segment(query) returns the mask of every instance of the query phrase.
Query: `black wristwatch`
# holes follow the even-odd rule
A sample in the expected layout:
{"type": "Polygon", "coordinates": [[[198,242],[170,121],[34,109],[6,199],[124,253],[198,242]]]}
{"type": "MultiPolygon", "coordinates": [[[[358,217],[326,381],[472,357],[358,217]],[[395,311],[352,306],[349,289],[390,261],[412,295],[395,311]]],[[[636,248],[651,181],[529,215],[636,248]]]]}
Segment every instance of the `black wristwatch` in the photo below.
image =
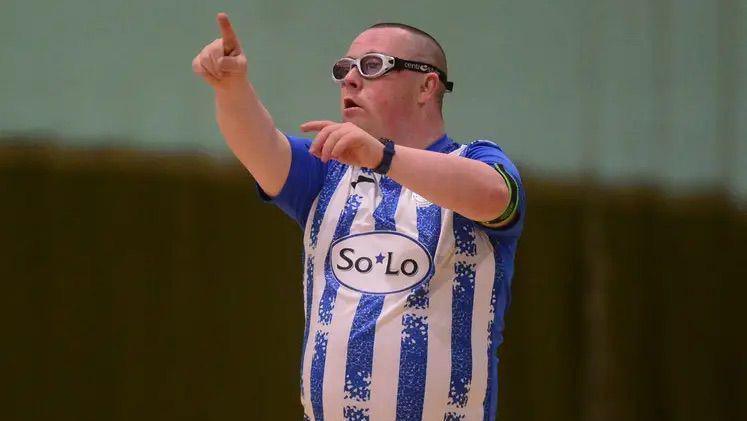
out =
{"type": "Polygon", "coordinates": [[[381,140],[384,145],[383,155],[382,159],[380,163],[377,167],[371,170],[379,174],[386,174],[389,170],[395,151],[394,146],[395,146],[394,142],[390,139],[383,138],[379,140],[381,140]]]}

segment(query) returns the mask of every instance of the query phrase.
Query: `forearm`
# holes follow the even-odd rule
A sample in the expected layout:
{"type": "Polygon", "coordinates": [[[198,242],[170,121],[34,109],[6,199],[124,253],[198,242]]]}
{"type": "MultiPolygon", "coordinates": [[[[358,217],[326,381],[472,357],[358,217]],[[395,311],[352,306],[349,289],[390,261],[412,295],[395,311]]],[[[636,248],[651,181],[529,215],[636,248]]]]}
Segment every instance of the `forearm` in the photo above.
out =
{"type": "Polygon", "coordinates": [[[278,131],[271,116],[258,98],[251,83],[244,77],[228,85],[219,87],[215,91],[216,118],[220,130],[227,143],[237,157],[250,172],[266,193],[272,196],[279,194],[287,176],[291,158],[290,147],[285,136],[278,131]]]}
{"type": "Polygon", "coordinates": [[[509,191],[503,178],[493,169],[485,163],[463,157],[398,146],[387,176],[439,206],[450,209],[470,219],[478,221],[488,221],[494,219],[504,211],[509,201],[509,191]]]}

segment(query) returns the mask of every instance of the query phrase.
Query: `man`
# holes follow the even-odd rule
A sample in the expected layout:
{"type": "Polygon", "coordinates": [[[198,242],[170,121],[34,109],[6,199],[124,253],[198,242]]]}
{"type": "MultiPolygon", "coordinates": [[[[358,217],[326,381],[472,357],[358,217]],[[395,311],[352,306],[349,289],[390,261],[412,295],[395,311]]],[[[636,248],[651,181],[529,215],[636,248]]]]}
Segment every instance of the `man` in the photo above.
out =
{"type": "Polygon", "coordinates": [[[214,88],[218,125],[229,146],[257,181],[262,198],[278,205],[304,228],[304,274],[305,327],[301,374],[301,399],[307,420],[470,420],[495,418],[497,397],[497,348],[502,340],[503,318],[509,299],[514,255],[523,224],[525,200],[518,172],[498,146],[483,140],[466,146],[453,142],[445,133],[441,108],[444,93],[451,90],[444,51],[430,35],[403,24],[378,24],[364,31],[354,40],[345,56],[333,65],[333,78],[339,82],[342,122],[312,121],[302,124],[301,130],[318,132],[312,141],[288,136],[278,131],[247,77],[247,60],[226,14],[217,15],[222,37],[207,45],[193,61],[193,69],[214,88]]]}

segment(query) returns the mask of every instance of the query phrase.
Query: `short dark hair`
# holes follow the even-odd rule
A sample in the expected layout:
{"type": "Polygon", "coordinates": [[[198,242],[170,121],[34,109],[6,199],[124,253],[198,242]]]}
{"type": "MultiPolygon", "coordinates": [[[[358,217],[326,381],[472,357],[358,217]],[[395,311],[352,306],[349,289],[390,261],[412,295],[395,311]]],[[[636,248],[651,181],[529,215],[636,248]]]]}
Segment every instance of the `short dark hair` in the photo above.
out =
{"type": "MultiPolygon", "coordinates": [[[[440,69],[448,75],[448,68],[445,51],[439,42],[430,34],[416,27],[402,23],[392,22],[381,22],[370,26],[366,29],[385,28],[399,28],[426,38],[433,42],[433,44],[437,47],[440,57],[436,57],[436,63],[427,63],[440,68],[440,69]]],[[[439,105],[442,105],[444,95],[447,91],[443,88],[438,97],[439,105]]]]}
{"type": "MultiPolygon", "coordinates": [[[[441,54],[443,54],[445,62],[446,55],[442,46],[433,36],[426,32],[416,27],[409,25],[401,23],[393,22],[381,22],[370,26],[366,29],[383,28],[398,28],[406,30],[425,37],[431,40],[438,48],[441,54]]],[[[446,71],[446,69],[442,69],[442,70],[446,71]]]]}

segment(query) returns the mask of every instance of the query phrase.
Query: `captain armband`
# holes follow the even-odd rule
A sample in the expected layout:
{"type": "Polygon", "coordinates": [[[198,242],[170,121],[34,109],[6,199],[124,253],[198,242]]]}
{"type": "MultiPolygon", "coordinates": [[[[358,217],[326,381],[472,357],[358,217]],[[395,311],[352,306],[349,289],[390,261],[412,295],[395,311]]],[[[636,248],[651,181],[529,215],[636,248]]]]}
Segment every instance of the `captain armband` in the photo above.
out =
{"type": "Polygon", "coordinates": [[[492,166],[502,177],[508,187],[509,193],[509,202],[506,208],[502,214],[494,220],[483,222],[478,222],[482,225],[489,228],[497,228],[502,226],[513,219],[519,207],[519,189],[517,184],[513,177],[508,173],[502,165],[496,163],[492,166]]]}

